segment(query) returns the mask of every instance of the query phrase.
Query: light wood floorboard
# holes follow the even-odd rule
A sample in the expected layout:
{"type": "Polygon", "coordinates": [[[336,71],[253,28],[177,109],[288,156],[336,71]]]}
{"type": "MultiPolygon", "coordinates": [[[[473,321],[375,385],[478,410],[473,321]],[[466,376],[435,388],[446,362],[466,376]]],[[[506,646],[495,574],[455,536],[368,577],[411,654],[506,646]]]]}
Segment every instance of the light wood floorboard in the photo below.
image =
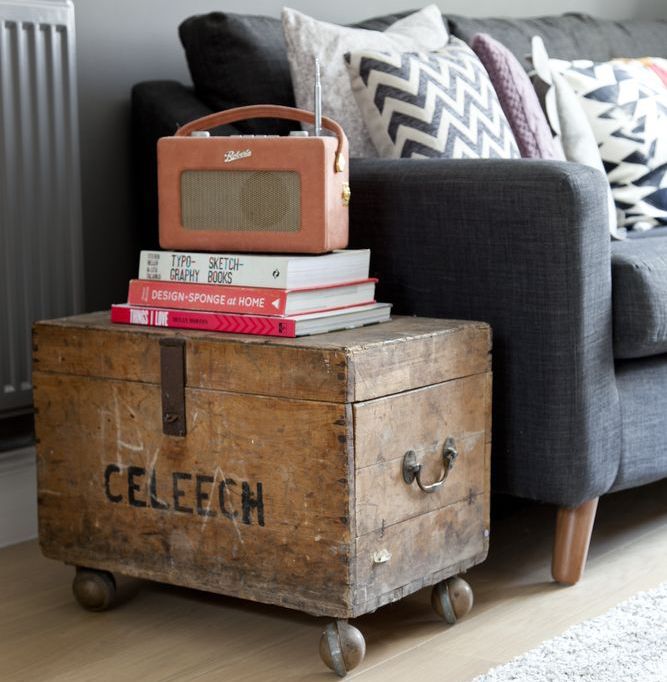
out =
{"type": "MultiPolygon", "coordinates": [[[[99,614],[84,612],[74,603],[70,588],[73,569],[41,557],[36,541],[0,550],[0,680],[21,682],[160,681],[176,682],[336,680],[323,666],[317,654],[319,635],[327,621],[283,609],[173,587],[132,580],[120,581],[120,602],[114,610],[99,614]]],[[[594,617],[637,592],[667,581],[667,480],[654,485],[601,498],[585,577],[576,587],[558,587],[549,579],[550,555],[555,509],[545,505],[529,504],[493,520],[490,555],[485,563],[471,570],[467,576],[475,592],[476,603],[472,612],[454,627],[448,627],[431,612],[427,590],[354,621],[366,637],[368,650],[365,662],[347,677],[362,682],[435,681],[462,682],[535,646],[580,621],[594,617]]]]}

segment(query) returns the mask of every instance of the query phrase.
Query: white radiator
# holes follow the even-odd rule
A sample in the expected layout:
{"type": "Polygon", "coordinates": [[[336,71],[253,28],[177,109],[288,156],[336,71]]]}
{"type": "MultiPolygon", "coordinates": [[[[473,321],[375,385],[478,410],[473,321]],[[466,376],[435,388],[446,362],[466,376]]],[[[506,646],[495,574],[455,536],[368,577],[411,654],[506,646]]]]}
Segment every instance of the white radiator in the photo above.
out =
{"type": "Polygon", "coordinates": [[[0,414],[31,406],[31,326],[34,320],[61,316],[81,311],[83,306],[81,210],[74,11],[72,2],[59,0],[19,0],[8,2],[0,1],[0,414]]]}

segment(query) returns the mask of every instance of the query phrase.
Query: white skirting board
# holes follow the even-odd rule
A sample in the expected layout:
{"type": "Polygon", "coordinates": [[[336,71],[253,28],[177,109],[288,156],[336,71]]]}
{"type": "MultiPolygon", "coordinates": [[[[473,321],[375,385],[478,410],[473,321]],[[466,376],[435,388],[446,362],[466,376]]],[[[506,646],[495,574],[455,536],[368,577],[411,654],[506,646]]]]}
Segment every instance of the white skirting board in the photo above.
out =
{"type": "Polygon", "coordinates": [[[37,529],[36,455],[33,446],[17,450],[0,453],[0,547],[22,542],[36,537],[37,529]]]}

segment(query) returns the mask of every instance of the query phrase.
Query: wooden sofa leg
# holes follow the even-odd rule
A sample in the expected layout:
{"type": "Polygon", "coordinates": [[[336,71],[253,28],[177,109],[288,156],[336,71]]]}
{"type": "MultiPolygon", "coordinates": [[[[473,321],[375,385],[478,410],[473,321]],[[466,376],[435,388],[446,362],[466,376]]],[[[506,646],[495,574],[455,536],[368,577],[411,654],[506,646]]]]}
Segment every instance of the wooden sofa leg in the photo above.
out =
{"type": "Polygon", "coordinates": [[[587,556],[599,498],[594,498],[574,508],[560,507],[557,513],[555,537],[552,562],[552,575],[555,581],[567,585],[574,585],[579,581],[583,574],[587,556]]]}

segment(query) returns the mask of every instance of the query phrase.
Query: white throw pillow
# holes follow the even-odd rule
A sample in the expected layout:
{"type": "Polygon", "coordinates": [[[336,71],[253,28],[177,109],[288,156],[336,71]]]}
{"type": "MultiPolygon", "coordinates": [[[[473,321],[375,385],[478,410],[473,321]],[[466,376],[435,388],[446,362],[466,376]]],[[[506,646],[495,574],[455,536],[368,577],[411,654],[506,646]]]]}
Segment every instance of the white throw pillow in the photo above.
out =
{"type": "MultiPolygon", "coordinates": [[[[538,35],[532,38],[532,60],[536,75],[548,88],[544,101],[545,113],[550,125],[563,149],[565,157],[568,161],[584,164],[594,168],[606,175],[606,171],[599,151],[598,144],[588,118],[574,90],[558,69],[553,68],[555,60],[549,59],[544,43],[538,35]]],[[[611,236],[617,239],[624,239],[625,231],[619,228],[619,216],[609,184],[607,190],[607,200],[609,227],[611,236]]]]}
{"type": "Polygon", "coordinates": [[[431,5],[394,23],[383,32],[356,28],[350,28],[316,20],[293,9],[284,8],[282,14],[283,27],[295,96],[296,106],[310,111],[314,110],[314,67],[315,57],[320,59],[322,100],[322,113],[338,122],[344,129],[349,139],[351,156],[376,157],[377,153],[368,135],[351,89],[344,59],[346,53],[361,49],[401,51],[434,51],[444,46],[448,40],[448,35],[439,7],[431,5]]]}

